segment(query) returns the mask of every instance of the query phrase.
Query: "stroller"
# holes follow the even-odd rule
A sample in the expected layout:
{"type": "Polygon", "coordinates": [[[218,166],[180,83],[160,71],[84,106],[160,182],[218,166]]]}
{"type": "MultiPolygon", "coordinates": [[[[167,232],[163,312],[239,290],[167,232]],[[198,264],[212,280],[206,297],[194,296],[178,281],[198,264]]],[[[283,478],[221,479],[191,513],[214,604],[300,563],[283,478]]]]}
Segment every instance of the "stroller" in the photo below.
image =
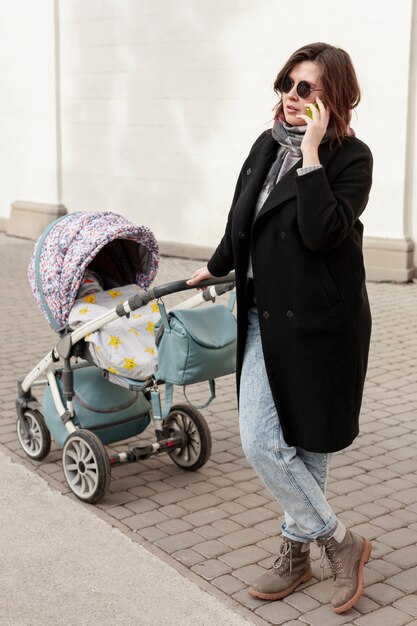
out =
{"type": "MultiPolygon", "coordinates": [[[[171,384],[166,383],[166,406],[161,410],[160,386],[165,384],[156,371],[144,380],[130,378],[110,367],[97,366],[87,338],[115,322],[119,323],[152,301],[157,301],[161,307],[163,296],[191,289],[184,280],[151,287],[159,264],[159,249],[153,233],[146,227],[136,226],[121,216],[110,212],[83,213],[79,212],[59,218],[49,226],[36,243],[28,271],[33,294],[40,308],[59,337],[57,344],[18,385],[17,408],[17,437],[27,457],[40,462],[51,450],[51,435],[62,450],[62,467],[69,489],[82,501],[92,503],[99,501],[109,488],[112,467],[145,459],[165,451],[177,466],[189,471],[200,469],[209,459],[211,451],[211,435],[205,419],[197,408],[187,403],[172,406],[171,384]],[[125,300],[117,302],[106,312],[73,328],[67,323],[87,268],[100,276],[105,290],[116,290],[130,284],[138,286],[137,293],[125,300]],[[155,430],[155,443],[140,442],[125,451],[108,455],[105,446],[140,435],[152,422],[155,430]],[[35,387],[44,387],[42,410],[31,390],[35,387]]],[[[199,283],[210,288],[170,309],[188,310],[210,301],[234,288],[234,274],[199,283]]],[[[233,351],[235,337],[229,337],[233,351]]]]}

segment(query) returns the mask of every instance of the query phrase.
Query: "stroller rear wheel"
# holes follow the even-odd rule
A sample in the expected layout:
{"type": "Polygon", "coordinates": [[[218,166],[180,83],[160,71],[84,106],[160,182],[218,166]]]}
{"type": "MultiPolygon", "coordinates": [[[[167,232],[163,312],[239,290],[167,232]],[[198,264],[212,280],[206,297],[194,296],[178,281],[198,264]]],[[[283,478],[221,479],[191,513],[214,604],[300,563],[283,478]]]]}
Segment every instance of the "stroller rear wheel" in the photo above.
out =
{"type": "Polygon", "coordinates": [[[19,416],[17,420],[17,433],[19,441],[24,451],[31,459],[39,461],[46,457],[49,454],[51,446],[51,437],[41,412],[34,409],[25,409],[23,416],[19,416]]]}
{"type": "Polygon", "coordinates": [[[80,500],[90,503],[94,503],[101,499],[109,487],[111,475],[110,464],[106,451],[100,439],[93,432],[83,429],[79,429],[69,435],[64,444],[62,455],[63,471],[69,487],[80,500]]]}
{"type": "Polygon", "coordinates": [[[182,431],[186,438],[186,444],[181,448],[176,448],[169,452],[169,456],[176,465],[186,470],[193,471],[198,469],[204,465],[210,457],[212,444],[210,431],[206,421],[199,411],[188,405],[174,405],[164,423],[164,426],[172,431],[182,431]]]}

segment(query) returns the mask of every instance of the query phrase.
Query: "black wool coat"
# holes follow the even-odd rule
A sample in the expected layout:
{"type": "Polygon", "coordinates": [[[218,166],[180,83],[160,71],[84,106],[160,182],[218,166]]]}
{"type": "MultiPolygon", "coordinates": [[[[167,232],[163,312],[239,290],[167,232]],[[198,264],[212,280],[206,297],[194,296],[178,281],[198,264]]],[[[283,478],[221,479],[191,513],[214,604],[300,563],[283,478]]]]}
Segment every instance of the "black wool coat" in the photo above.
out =
{"type": "Polygon", "coordinates": [[[267,130],[255,142],[240,172],[224,235],[208,264],[209,271],[217,277],[236,269],[238,335],[237,362],[238,389],[246,339],[248,301],[246,280],[249,252],[252,256],[255,295],[259,316],[262,345],[269,382],[287,444],[318,452],[333,452],[347,447],[359,433],[358,423],[367,364],[371,329],[371,316],[366,289],[362,247],[363,226],[358,218],[367,204],[372,178],[372,155],[367,146],[356,138],[346,137],[341,146],[331,149],[328,141],[319,146],[319,156],[322,167],[299,177],[295,170],[303,165],[301,159],[279,181],[254,219],[254,211],[257,199],[279,146],[267,130]]]}

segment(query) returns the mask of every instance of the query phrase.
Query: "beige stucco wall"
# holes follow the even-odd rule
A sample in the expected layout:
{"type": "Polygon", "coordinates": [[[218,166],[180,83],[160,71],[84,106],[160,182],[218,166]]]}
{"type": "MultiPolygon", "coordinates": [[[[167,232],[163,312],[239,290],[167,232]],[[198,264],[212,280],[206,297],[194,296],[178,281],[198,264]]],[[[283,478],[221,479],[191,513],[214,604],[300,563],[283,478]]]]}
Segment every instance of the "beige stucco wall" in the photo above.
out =
{"type": "Polygon", "coordinates": [[[0,164],[5,174],[0,190],[0,227],[8,217],[13,200],[65,205],[69,211],[110,209],[153,228],[159,240],[210,247],[215,245],[222,233],[240,165],[257,135],[270,125],[275,98],[271,87],[278,68],[295,48],[308,41],[325,40],[348,49],[356,65],[364,96],[352,123],[359,137],[369,144],[375,156],[374,185],[371,199],[364,216],[365,234],[371,239],[389,240],[401,248],[406,237],[417,239],[417,193],[413,179],[415,146],[415,92],[416,0],[405,0],[394,5],[391,0],[352,0],[348,9],[330,0],[316,0],[313,12],[309,0],[300,0],[296,6],[269,0],[122,0],[0,0],[0,55],[0,67],[5,77],[0,86],[0,131],[5,139],[0,149],[0,164]],[[395,74],[395,93],[382,87],[395,74]],[[297,28],[280,28],[280,24],[296,24],[297,28]],[[395,128],[395,140],[388,130],[395,128]]]}

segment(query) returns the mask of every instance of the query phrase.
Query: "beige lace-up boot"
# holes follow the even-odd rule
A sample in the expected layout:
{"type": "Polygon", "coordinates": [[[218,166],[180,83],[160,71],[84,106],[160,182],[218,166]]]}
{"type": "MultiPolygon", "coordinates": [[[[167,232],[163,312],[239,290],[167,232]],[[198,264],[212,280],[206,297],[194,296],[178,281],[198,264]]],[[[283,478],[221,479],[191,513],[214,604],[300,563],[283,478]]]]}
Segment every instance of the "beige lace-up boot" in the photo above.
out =
{"type": "Polygon", "coordinates": [[[296,587],[303,583],[308,581],[312,576],[309,548],[304,551],[306,544],[290,540],[283,536],[283,541],[280,547],[279,552],[271,569],[259,576],[248,590],[251,595],[266,600],[278,600],[292,593],[296,587]]]}
{"type": "Polygon", "coordinates": [[[340,543],[333,537],[326,540],[316,540],[316,543],[321,547],[322,553],[321,565],[324,566],[324,559],[326,556],[334,579],[332,603],[334,612],[338,613],[343,613],[350,609],[357,602],[361,596],[363,591],[363,569],[371,554],[372,546],[370,541],[346,529],[345,537],[340,543]]]}

